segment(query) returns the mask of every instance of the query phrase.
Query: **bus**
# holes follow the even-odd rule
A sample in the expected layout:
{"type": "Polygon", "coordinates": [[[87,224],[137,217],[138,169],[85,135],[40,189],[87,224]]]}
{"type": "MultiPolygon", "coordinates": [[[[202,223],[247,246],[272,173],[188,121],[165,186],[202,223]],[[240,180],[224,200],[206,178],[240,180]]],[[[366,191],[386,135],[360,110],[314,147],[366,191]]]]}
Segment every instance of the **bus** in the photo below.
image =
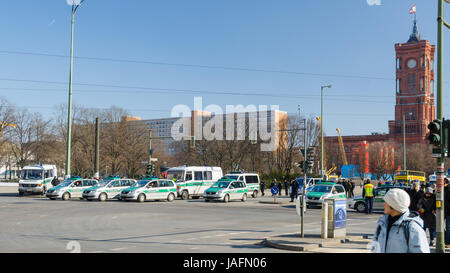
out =
{"type": "Polygon", "coordinates": [[[420,181],[421,184],[424,184],[426,181],[426,176],[425,172],[420,171],[402,170],[398,170],[400,171],[396,171],[394,178],[395,183],[398,184],[403,184],[408,186],[416,180],[420,181]]]}

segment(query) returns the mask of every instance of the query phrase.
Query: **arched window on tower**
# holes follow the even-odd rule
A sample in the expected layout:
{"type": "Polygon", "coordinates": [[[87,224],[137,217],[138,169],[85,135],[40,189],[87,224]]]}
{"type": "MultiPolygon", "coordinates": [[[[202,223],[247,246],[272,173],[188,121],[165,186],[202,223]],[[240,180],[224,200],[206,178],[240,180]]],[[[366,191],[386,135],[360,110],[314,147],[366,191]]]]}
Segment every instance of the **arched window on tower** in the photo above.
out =
{"type": "Polygon", "coordinates": [[[412,77],[411,74],[408,74],[408,90],[409,94],[412,90],[411,91],[412,86],[411,81],[412,81],[412,77]]]}
{"type": "Polygon", "coordinates": [[[398,79],[397,77],[396,84],[396,92],[397,94],[401,93],[400,86],[401,79],[398,79]]]}
{"type": "Polygon", "coordinates": [[[430,87],[431,91],[430,90],[431,94],[431,95],[435,95],[434,94],[435,89],[434,80],[431,80],[431,89],[430,87]]]}

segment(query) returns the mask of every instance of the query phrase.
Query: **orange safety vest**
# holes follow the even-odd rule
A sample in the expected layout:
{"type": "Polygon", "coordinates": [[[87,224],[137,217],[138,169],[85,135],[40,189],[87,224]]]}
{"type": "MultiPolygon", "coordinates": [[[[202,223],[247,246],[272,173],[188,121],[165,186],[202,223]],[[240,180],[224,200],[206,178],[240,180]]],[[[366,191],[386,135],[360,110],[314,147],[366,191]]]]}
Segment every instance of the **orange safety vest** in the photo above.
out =
{"type": "Polygon", "coordinates": [[[366,197],[374,197],[373,191],[374,187],[372,184],[368,184],[364,185],[365,198],[366,197]]]}

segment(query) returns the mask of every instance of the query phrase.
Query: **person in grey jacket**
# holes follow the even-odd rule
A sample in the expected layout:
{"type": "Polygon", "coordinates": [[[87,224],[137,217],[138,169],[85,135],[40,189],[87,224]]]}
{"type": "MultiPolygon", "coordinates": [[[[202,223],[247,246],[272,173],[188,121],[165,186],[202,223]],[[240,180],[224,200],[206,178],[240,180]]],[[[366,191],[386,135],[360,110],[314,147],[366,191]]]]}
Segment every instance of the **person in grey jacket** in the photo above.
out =
{"type": "Polygon", "coordinates": [[[430,253],[430,250],[425,232],[423,228],[423,221],[417,212],[410,212],[408,208],[410,203],[410,197],[404,190],[395,188],[388,191],[384,197],[384,215],[379,219],[371,246],[371,251],[377,253],[430,253]]]}

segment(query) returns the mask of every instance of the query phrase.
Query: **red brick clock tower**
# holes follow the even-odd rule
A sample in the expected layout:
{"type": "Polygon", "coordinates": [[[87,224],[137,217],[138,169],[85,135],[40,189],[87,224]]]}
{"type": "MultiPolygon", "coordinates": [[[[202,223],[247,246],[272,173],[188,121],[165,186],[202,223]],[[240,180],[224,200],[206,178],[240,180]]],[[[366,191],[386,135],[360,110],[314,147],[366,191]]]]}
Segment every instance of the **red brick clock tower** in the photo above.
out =
{"type": "Polygon", "coordinates": [[[434,66],[435,46],[430,44],[428,40],[421,40],[418,31],[416,21],[414,21],[413,32],[406,43],[399,43],[395,45],[396,55],[396,94],[395,117],[395,121],[389,121],[389,136],[399,142],[403,142],[403,119],[405,118],[406,143],[426,143],[427,125],[435,119],[435,89],[434,66]]]}

